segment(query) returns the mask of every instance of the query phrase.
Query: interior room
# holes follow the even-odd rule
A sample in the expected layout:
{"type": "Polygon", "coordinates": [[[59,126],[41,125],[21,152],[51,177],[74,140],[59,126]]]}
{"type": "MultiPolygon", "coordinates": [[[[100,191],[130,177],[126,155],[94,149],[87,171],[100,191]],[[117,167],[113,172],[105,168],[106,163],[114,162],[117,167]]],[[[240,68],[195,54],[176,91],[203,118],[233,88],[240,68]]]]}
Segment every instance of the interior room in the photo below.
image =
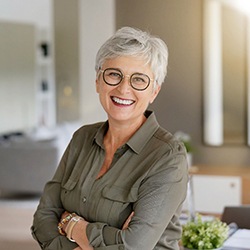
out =
{"type": "Polygon", "coordinates": [[[32,217],[45,184],[53,175],[74,131],[82,125],[107,120],[106,115],[99,102],[95,87],[95,55],[101,44],[118,29],[124,26],[138,27],[160,37],[166,42],[169,52],[168,74],[157,98],[149,108],[154,111],[161,126],[177,136],[187,145],[191,185],[184,208],[189,212],[200,212],[207,215],[221,216],[226,206],[250,206],[250,29],[250,7],[247,0],[238,1],[228,0],[103,0],[42,0],[0,0],[0,205],[1,223],[0,232],[0,249],[5,250],[18,248],[29,250],[39,249],[38,245],[32,238],[30,232],[32,217]]]}

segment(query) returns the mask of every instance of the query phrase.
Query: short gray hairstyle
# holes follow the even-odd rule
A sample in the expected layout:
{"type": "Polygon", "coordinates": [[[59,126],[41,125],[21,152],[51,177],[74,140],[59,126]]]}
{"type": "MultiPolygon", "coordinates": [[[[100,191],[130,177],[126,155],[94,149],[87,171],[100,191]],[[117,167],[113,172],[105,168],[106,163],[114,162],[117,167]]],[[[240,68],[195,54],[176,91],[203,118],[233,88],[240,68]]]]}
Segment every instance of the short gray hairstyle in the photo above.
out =
{"type": "Polygon", "coordinates": [[[167,46],[163,40],[155,36],[150,35],[148,32],[141,31],[141,30],[129,27],[124,27],[120,29],[102,45],[97,53],[96,57],[96,61],[95,70],[98,71],[102,66],[105,60],[115,58],[121,56],[138,56],[144,59],[147,64],[149,64],[154,75],[154,80],[160,87],[162,84],[167,74],[168,56],[168,50],[167,46]]]}

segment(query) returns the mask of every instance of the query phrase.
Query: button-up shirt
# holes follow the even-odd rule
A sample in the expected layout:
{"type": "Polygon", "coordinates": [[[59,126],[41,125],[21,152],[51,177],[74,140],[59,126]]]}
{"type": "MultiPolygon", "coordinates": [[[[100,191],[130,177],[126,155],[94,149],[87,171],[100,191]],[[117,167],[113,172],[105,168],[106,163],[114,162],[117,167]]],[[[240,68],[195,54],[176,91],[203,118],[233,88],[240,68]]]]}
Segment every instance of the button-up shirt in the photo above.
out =
{"type": "Polygon", "coordinates": [[[178,219],[183,201],[185,200],[188,176],[185,146],[166,130],[159,126],[154,114],[148,110],[145,114],[147,118],[145,122],[131,138],[124,145],[117,149],[109,169],[102,177],[97,178],[105,157],[105,148],[103,142],[104,136],[108,129],[108,121],[84,126],[75,132],[61,160],[58,168],[53,178],[46,185],[37,210],[35,214],[31,233],[43,249],[74,249],[76,244],[69,241],[65,236],[61,236],[58,232],[57,225],[64,210],[74,212],[81,216],[89,222],[86,233],[90,243],[97,250],[112,250],[125,249],[134,250],[179,249],[178,242],[181,236],[181,227],[178,219]],[[133,210],[134,215],[127,229],[122,230],[122,226],[133,210]]]}

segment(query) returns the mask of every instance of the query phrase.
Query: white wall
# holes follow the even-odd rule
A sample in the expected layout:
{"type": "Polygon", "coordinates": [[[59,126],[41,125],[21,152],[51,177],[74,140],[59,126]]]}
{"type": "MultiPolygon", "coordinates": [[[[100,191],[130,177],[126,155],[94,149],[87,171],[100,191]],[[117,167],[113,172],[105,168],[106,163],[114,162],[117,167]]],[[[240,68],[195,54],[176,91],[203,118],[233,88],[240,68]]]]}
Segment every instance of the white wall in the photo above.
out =
{"type": "MultiPolygon", "coordinates": [[[[4,103],[1,110],[1,116],[5,121],[5,125],[0,126],[0,132],[5,132],[19,130],[23,131],[37,127],[41,119],[41,114],[44,113],[41,107],[42,100],[38,98],[38,91],[41,91],[41,80],[39,76],[43,77],[47,76],[47,67],[44,73],[45,66],[44,61],[40,63],[39,56],[39,44],[41,40],[46,39],[50,44],[50,52],[53,51],[53,15],[52,0],[0,0],[0,25],[2,37],[0,47],[1,65],[0,91],[5,98],[1,98],[0,104],[4,103]],[[12,34],[8,34],[7,28],[9,29],[12,34]]],[[[49,65],[50,85],[49,87],[51,95],[49,102],[49,125],[54,125],[55,109],[54,99],[53,60],[49,60],[52,62],[49,65]]]]}
{"type": "Polygon", "coordinates": [[[52,12],[51,8],[52,2],[51,0],[0,0],[0,20],[12,21],[36,24],[41,27],[50,27],[52,22],[52,12]]]}
{"type": "Polygon", "coordinates": [[[89,1],[87,0],[81,0],[80,3],[80,44],[81,48],[80,63],[80,80],[81,84],[80,91],[80,108],[81,118],[84,123],[90,123],[102,120],[106,120],[106,115],[102,108],[100,104],[98,95],[96,94],[95,87],[95,72],[94,68],[95,64],[95,56],[99,48],[110,36],[114,34],[115,30],[115,0],[104,0],[106,1],[94,0],[89,1]]]}
{"type": "Polygon", "coordinates": [[[12,23],[8,22],[0,22],[0,133],[6,133],[14,131],[20,131],[31,129],[36,124],[35,95],[36,83],[35,54],[35,30],[34,25],[12,23]]]}

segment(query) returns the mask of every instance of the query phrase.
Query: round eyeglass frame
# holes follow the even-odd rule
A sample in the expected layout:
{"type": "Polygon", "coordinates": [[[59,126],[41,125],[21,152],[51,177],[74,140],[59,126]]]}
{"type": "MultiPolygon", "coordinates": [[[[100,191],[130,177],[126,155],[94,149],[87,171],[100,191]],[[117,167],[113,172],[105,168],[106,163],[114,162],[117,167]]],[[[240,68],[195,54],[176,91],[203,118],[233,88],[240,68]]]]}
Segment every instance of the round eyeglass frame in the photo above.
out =
{"type": "Polygon", "coordinates": [[[102,76],[104,81],[107,85],[114,86],[116,86],[120,84],[125,77],[125,76],[129,76],[129,80],[130,86],[134,89],[138,91],[142,91],[146,90],[149,86],[151,81],[155,80],[153,79],[152,79],[147,75],[142,73],[136,72],[130,75],[124,75],[121,70],[120,70],[116,68],[107,68],[103,70],[101,69],[100,68],[100,72],[102,72],[102,76]],[[142,76],[146,76],[148,79],[148,85],[147,83],[146,87],[145,87],[141,89],[137,89],[139,88],[134,87],[131,81],[132,77],[137,74],[142,75],[142,76]],[[118,71],[121,75],[122,76],[119,82],[114,84],[112,84],[106,81],[105,77],[104,76],[105,74],[104,73],[108,70],[114,70],[118,71]]]}

